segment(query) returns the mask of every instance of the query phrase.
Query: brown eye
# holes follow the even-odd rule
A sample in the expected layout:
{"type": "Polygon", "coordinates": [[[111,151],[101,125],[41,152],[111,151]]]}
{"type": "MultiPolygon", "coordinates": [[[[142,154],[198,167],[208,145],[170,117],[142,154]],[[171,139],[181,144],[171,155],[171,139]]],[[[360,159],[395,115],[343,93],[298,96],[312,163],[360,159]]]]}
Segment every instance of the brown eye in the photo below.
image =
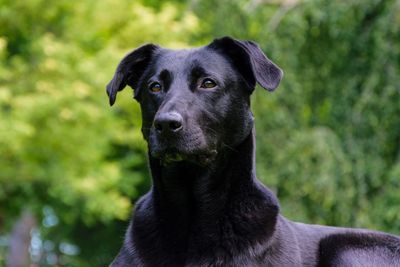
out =
{"type": "Polygon", "coordinates": [[[149,89],[151,92],[156,93],[160,92],[161,90],[161,85],[159,83],[155,82],[154,82],[150,84],[149,89]]]}
{"type": "Polygon", "coordinates": [[[201,85],[201,88],[210,89],[211,89],[217,86],[217,84],[211,79],[208,78],[204,80],[201,85]]]}

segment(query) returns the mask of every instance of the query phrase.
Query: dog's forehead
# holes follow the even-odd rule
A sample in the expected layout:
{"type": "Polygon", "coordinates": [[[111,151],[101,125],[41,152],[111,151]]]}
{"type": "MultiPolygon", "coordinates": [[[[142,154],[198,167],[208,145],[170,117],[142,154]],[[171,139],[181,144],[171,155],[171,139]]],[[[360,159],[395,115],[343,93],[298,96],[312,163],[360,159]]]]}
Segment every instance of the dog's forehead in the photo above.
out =
{"type": "Polygon", "coordinates": [[[227,59],[222,55],[208,47],[199,47],[201,48],[183,49],[179,50],[163,49],[160,52],[153,63],[156,71],[168,70],[174,73],[188,73],[194,68],[201,68],[210,72],[218,73],[222,75],[226,74],[233,71],[231,65],[227,59]]]}

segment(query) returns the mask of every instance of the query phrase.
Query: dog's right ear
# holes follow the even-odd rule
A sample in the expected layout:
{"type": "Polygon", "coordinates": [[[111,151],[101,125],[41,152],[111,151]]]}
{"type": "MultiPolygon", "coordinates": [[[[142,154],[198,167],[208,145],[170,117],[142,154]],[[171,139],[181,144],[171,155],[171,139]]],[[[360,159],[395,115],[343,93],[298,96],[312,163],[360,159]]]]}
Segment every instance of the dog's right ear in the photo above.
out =
{"type": "Polygon", "coordinates": [[[133,51],[129,53],[122,59],[117,68],[114,75],[113,79],[107,84],[106,90],[109,100],[111,106],[115,103],[117,92],[123,90],[128,84],[134,91],[134,95],[136,99],[138,94],[138,90],[137,86],[140,78],[143,74],[153,57],[155,53],[160,47],[156,45],[152,44],[148,44],[140,47],[133,51]]]}
{"type": "Polygon", "coordinates": [[[278,86],[283,76],[283,71],[265,55],[258,45],[251,41],[244,41],[236,40],[230,37],[225,37],[216,39],[208,46],[211,48],[225,55],[230,58],[251,89],[252,90],[254,89],[257,83],[266,90],[271,91],[275,90],[278,86]]]}

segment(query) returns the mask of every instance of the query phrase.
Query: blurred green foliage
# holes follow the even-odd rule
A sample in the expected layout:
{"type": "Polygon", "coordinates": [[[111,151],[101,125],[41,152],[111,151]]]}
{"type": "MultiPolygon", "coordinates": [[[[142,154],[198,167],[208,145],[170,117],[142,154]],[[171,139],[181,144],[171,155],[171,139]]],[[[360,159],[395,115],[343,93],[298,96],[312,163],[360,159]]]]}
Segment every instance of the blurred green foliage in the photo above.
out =
{"type": "MultiPolygon", "coordinates": [[[[110,109],[105,93],[105,87],[121,57],[130,50],[144,43],[151,42],[174,48],[206,44],[216,37],[225,35],[257,41],[270,58],[285,70],[285,76],[281,86],[273,95],[257,89],[252,99],[257,131],[257,176],[276,192],[281,202],[283,214],[291,219],[312,223],[372,228],[400,234],[400,0],[352,0],[346,1],[314,0],[258,1],[230,0],[166,1],[154,0],[130,1],[101,1],[87,0],[78,2],[33,0],[23,1],[0,0],[0,238],[0,267],[5,263],[7,236],[23,210],[31,210],[38,220],[37,230],[43,242],[49,241],[56,246],[50,252],[61,256],[63,266],[106,266],[119,248],[134,201],[148,189],[150,180],[146,165],[146,146],[140,134],[140,111],[129,90],[122,91],[116,106],[110,109]],[[65,244],[74,244],[79,250],[69,254],[65,244]]],[[[51,266],[43,258],[39,266],[51,266]]]]}

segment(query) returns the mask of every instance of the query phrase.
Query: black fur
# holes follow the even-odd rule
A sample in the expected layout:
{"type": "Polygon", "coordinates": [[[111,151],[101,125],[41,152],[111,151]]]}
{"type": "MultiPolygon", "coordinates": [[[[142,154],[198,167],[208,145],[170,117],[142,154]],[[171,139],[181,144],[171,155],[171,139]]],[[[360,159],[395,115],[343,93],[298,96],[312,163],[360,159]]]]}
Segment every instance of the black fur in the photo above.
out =
{"type": "Polygon", "coordinates": [[[250,96],[257,83],[269,91],[277,88],[282,76],[282,71],[264,55],[256,43],[248,41],[239,41],[225,36],[204,47],[186,50],[169,50],[151,44],[140,47],[129,54],[121,61],[113,78],[107,87],[111,106],[115,101],[117,93],[127,85],[134,89],[134,97],[140,102],[143,120],[142,129],[143,135],[148,143],[150,169],[153,181],[150,191],[138,201],[121,250],[111,266],[116,267],[141,266],[222,266],[381,266],[400,266],[400,238],[390,235],[371,231],[301,224],[287,220],[280,215],[278,202],[273,193],[259,182],[255,176],[255,146],[253,118],[250,108],[250,96]]]}

